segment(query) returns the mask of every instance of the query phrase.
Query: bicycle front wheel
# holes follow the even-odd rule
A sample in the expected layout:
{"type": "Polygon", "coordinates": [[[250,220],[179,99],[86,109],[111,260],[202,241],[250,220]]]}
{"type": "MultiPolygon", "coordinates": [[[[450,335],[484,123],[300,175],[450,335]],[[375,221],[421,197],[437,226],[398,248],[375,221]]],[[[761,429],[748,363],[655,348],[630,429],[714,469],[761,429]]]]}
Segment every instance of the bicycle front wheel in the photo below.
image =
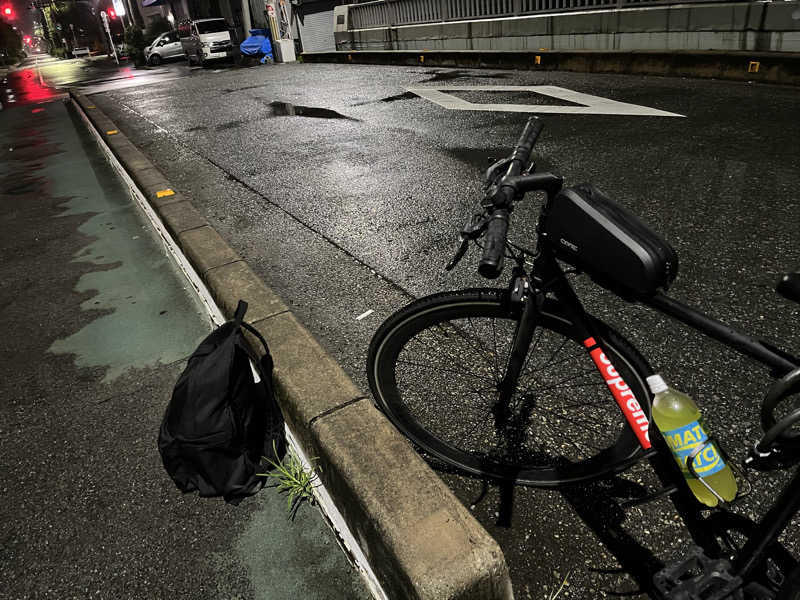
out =
{"type": "MultiPolygon", "coordinates": [[[[498,422],[493,411],[522,309],[510,303],[506,290],[478,289],[439,294],[415,301],[388,319],[373,336],[368,355],[368,378],[377,406],[406,437],[427,453],[462,471],[483,477],[545,487],[593,479],[623,470],[641,455],[640,446],[583,344],[580,333],[554,300],[546,300],[505,419],[498,422]]],[[[589,316],[607,355],[650,418],[650,396],[644,380],[652,372],[647,363],[631,345],[599,320],[589,316]]]]}

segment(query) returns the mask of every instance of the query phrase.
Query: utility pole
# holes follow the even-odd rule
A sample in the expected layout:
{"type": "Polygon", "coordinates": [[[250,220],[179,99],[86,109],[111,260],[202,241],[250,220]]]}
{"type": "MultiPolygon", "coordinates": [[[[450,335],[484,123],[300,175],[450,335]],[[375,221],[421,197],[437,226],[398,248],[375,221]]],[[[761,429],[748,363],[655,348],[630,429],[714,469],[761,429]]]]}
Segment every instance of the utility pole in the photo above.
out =
{"type": "Polygon", "coordinates": [[[108,36],[111,48],[117,65],[119,65],[119,60],[116,52],[116,48],[114,44],[110,29],[107,12],[101,11],[100,15],[103,22],[104,27],[108,36]]]}
{"type": "Polygon", "coordinates": [[[242,18],[244,30],[244,40],[249,36],[250,29],[252,29],[252,25],[250,7],[249,0],[241,0],[242,6],[242,18]]]}

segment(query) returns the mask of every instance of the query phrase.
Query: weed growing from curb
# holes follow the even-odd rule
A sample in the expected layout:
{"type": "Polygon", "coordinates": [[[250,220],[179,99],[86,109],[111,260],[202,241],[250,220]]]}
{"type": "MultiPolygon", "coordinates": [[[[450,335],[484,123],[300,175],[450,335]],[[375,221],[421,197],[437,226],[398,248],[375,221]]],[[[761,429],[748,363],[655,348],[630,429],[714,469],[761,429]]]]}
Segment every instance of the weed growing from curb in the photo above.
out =
{"type": "MultiPolygon", "coordinates": [[[[313,489],[318,485],[319,477],[317,473],[316,457],[309,459],[311,469],[307,471],[302,461],[291,448],[281,462],[276,462],[266,457],[262,457],[263,461],[273,469],[269,472],[257,474],[273,481],[271,487],[277,487],[279,493],[287,493],[287,509],[292,520],[293,520],[301,503],[305,500],[314,505],[313,489]]],[[[273,441],[273,455],[278,455],[273,441]]]]}
{"type": "Polygon", "coordinates": [[[569,585],[568,580],[569,576],[570,576],[572,571],[570,570],[564,578],[559,588],[554,592],[548,596],[547,600],[556,600],[561,593],[564,587],[569,585]]]}

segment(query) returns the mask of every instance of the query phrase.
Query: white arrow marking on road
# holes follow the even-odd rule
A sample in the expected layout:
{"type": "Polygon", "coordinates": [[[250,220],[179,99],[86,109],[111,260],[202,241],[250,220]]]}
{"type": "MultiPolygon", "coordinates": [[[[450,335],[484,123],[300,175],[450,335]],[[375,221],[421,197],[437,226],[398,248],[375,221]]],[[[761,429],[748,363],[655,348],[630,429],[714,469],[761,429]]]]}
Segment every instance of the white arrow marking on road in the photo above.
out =
{"type": "Polygon", "coordinates": [[[644,106],[621,102],[554,86],[465,86],[463,87],[413,87],[405,89],[447,109],[455,110],[542,113],[620,115],[685,117],[685,115],[664,111],[644,106]],[[447,92],[456,92],[459,91],[508,92],[528,92],[547,96],[582,105],[578,106],[511,104],[486,104],[469,102],[447,92]]]}

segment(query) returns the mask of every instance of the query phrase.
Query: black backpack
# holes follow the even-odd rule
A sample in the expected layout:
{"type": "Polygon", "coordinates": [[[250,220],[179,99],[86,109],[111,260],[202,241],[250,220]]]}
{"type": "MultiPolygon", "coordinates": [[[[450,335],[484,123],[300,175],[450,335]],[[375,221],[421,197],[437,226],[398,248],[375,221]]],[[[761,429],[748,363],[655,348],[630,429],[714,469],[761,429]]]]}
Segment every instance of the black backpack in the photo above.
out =
{"type": "Polygon", "coordinates": [[[257,330],[243,320],[248,304],[240,300],[233,320],[223,324],[204,339],[189,359],[188,364],[176,384],[160,427],[158,445],[165,469],[182,492],[198,491],[201,497],[223,496],[226,502],[237,504],[244,498],[257,492],[264,485],[264,479],[256,475],[262,455],[278,463],[285,452],[284,421],[274,396],[272,381],[273,362],[266,342],[257,330]],[[265,354],[256,363],[261,381],[254,383],[250,353],[242,331],[242,326],[257,337],[264,346],[265,354]]]}

